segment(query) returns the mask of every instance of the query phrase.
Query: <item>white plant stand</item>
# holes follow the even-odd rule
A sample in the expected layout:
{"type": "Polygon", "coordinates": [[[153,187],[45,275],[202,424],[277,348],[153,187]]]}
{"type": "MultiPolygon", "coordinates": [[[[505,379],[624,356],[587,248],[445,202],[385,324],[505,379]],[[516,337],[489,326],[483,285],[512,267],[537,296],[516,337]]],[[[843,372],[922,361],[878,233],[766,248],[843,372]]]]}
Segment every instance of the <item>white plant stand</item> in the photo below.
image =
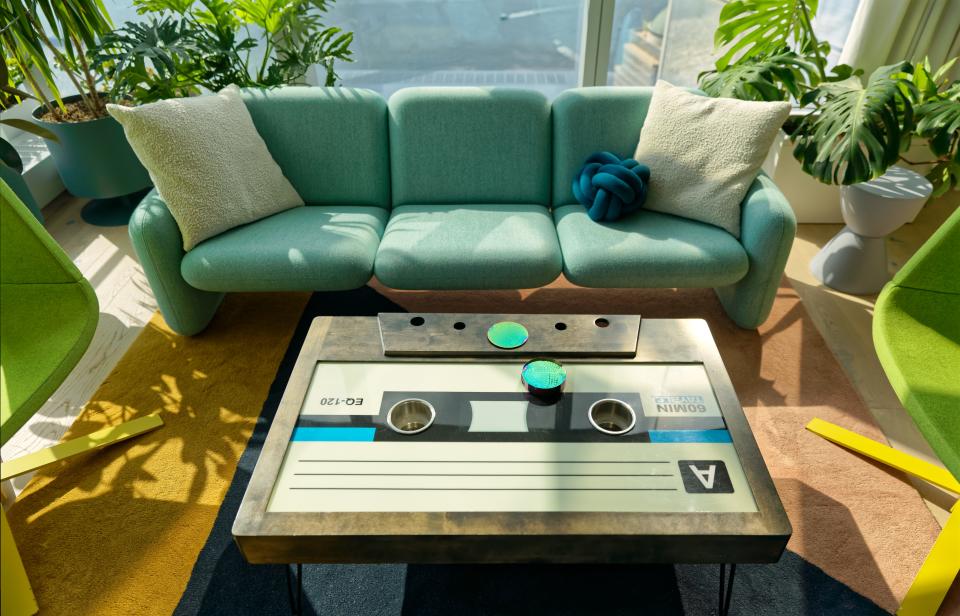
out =
{"type": "Polygon", "coordinates": [[[933,186],[925,177],[911,170],[894,166],[878,179],[841,188],[841,213],[846,226],[823,247],[811,261],[810,269],[814,276],[827,286],[850,294],[865,295],[879,292],[890,279],[887,263],[886,236],[915,218],[931,194],[933,186]]]}

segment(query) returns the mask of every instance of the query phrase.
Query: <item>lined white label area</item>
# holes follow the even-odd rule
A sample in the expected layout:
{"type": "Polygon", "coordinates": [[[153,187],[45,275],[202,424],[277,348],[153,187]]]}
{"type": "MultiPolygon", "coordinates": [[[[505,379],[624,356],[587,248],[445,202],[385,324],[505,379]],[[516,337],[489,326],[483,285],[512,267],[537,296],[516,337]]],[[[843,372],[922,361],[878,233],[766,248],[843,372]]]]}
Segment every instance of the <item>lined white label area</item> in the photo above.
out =
{"type": "Polygon", "coordinates": [[[267,510],[273,512],[645,512],[753,512],[757,509],[731,443],[606,443],[324,442],[291,442],[267,510]]]}
{"type": "MultiPolygon", "coordinates": [[[[520,378],[523,362],[497,363],[413,363],[391,362],[362,363],[319,362],[316,366],[301,412],[306,415],[375,415],[380,411],[383,391],[456,392],[487,392],[518,393],[524,391],[520,378]]],[[[647,364],[619,362],[615,363],[564,363],[567,373],[565,392],[636,392],[641,395],[644,416],[674,416],[719,417],[721,413],[702,364],[647,364]]]]}

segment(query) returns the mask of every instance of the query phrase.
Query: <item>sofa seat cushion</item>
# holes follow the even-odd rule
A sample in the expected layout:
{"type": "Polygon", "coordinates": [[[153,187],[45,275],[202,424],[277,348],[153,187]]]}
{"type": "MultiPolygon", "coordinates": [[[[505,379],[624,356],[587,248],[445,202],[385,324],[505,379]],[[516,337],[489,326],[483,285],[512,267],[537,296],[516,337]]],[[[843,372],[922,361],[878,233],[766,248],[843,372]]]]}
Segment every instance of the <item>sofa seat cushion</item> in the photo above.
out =
{"type": "Polygon", "coordinates": [[[614,222],[598,224],[590,220],[583,205],[560,206],[554,210],[558,236],[563,253],[565,276],[575,284],[588,287],[613,288],[682,287],[710,287],[728,285],[744,277],[749,267],[747,254],[737,239],[727,232],[715,226],[670,215],[644,210],[614,222]]]}
{"type": "Polygon", "coordinates": [[[361,206],[309,206],[289,210],[232,230],[203,242],[184,256],[180,266],[183,277],[193,287],[210,291],[345,290],[364,286],[371,277],[377,247],[389,214],[384,208],[361,206]]]}
{"type": "Polygon", "coordinates": [[[540,205],[486,204],[482,205],[406,205],[394,209],[377,255],[375,270],[377,278],[386,285],[400,289],[513,289],[539,287],[552,281],[561,273],[562,259],[555,229],[548,210],[540,205]]]}

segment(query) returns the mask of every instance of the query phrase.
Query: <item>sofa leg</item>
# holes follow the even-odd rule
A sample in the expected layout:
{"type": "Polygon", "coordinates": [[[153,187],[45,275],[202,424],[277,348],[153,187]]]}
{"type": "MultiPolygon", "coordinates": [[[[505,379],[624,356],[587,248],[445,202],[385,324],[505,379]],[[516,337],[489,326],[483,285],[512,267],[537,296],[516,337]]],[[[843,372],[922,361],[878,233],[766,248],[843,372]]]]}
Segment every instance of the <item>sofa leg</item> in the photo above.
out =
{"type": "Polygon", "coordinates": [[[225,295],[221,293],[215,293],[197,292],[205,295],[185,301],[182,299],[175,303],[168,299],[162,300],[158,295],[157,299],[160,310],[167,324],[174,332],[183,336],[191,336],[202,332],[213,319],[225,295]]]}
{"type": "Polygon", "coordinates": [[[169,327],[175,332],[182,335],[194,335],[204,330],[212,319],[224,297],[223,293],[204,291],[191,286],[182,277],[180,267],[185,253],[179,227],[159,195],[154,190],[144,198],[131,217],[129,227],[131,241],[161,311],[169,327]]]}
{"type": "Polygon", "coordinates": [[[767,319],[771,311],[776,294],[776,288],[758,288],[756,284],[745,279],[733,285],[715,288],[715,293],[728,316],[740,327],[746,329],[756,329],[767,319]]]}

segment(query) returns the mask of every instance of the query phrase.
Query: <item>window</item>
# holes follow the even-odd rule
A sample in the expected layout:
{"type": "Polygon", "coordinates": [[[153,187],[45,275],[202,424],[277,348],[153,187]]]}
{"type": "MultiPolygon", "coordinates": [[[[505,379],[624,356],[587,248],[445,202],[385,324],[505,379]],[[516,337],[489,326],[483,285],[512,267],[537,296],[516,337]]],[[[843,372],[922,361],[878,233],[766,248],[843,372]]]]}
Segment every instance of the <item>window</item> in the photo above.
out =
{"type": "Polygon", "coordinates": [[[337,65],[344,85],[374,89],[386,96],[403,87],[423,85],[480,85],[513,86],[540,90],[551,99],[563,90],[579,85],[577,73],[584,0],[345,0],[332,6],[326,22],[356,33],[353,45],[355,63],[337,65]]]}
{"type": "MultiPolygon", "coordinates": [[[[614,85],[652,85],[659,77],[678,85],[695,86],[698,74],[713,65],[713,35],[725,0],[342,0],[332,5],[325,22],[354,32],[354,62],[336,65],[344,85],[369,88],[388,96],[402,87],[421,85],[491,85],[537,89],[552,98],[565,89],[580,85],[579,64],[583,51],[585,5],[589,2],[604,3],[602,20],[613,20],[606,83],[614,85]]],[[[860,0],[821,0],[814,26],[819,36],[831,44],[830,64],[836,64],[860,0]]],[[[130,0],[103,0],[115,24],[146,19],[137,13],[130,0]]],[[[587,46],[600,46],[602,26],[587,35],[587,46]]],[[[73,92],[72,84],[63,77],[57,80],[63,92],[73,92]]]]}
{"type": "MultiPolygon", "coordinates": [[[[614,16],[608,77],[607,83],[614,85],[652,85],[659,77],[680,86],[696,86],[698,74],[711,67],[715,57],[713,50],[713,37],[724,0],[617,0],[614,16]]],[[[830,65],[836,64],[860,0],[821,0],[813,27],[820,38],[830,42],[832,51],[828,61],[830,65]]]]}

